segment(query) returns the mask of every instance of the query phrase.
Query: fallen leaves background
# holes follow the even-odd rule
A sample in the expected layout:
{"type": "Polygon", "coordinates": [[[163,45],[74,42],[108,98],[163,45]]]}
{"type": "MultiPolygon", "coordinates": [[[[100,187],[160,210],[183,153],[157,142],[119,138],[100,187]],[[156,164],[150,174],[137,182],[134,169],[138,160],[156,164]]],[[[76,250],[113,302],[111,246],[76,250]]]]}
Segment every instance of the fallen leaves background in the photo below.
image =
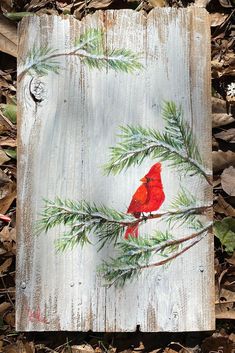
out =
{"type": "Polygon", "coordinates": [[[135,352],[172,353],[200,352],[205,353],[229,353],[235,350],[235,333],[234,329],[235,309],[235,158],[235,57],[234,49],[235,45],[235,0],[73,0],[0,0],[0,84],[1,88],[0,99],[0,256],[0,352],[13,353],[55,352],[72,353],[111,353],[120,352],[131,353],[135,352]],[[70,14],[79,20],[88,14],[100,9],[117,9],[130,8],[136,10],[150,11],[154,7],[164,7],[162,6],[179,7],[195,6],[206,7],[211,16],[211,46],[212,60],[211,65],[212,87],[213,163],[214,179],[215,257],[216,309],[217,325],[215,333],[204,332],[175,334],[164,333],[148,334],[139,332],[133,333],[112,334],[80,333],[37,333],[23,334],[14,332],[15,286],[15,260],[16,238],[15,222],[16,204],[16,150],[17,146],[16,131],[17,120],[16,115],[16,68],[17,46],[17,24],[19,20],[34,13],[41,14],[70,14]]]}

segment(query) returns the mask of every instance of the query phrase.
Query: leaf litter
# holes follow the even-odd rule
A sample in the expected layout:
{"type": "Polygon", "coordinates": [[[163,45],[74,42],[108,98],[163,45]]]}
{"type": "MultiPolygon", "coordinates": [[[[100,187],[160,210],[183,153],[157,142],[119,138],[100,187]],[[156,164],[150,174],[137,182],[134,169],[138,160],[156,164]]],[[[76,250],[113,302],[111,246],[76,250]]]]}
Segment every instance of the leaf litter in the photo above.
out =
{"type": "Polygon", "coordinates": [[[235,241],[234,230],[235,202],[234,197],[234,178],[235,154],[233,149],[235,125],[235,101],[234,92],[235,70],[234,37],[235,33],[234,22],[234,0],[198,0],[194,1],[176,0],[161,1],[145,0],[74,0],[23,0],[2,0],[0,6],[1,10],[0,39],[0,50],[5,53],[0,70],[0,180],[0,252],[1,256],[0,269],[1,284],[0,289],[1,300],[0,307],[0,323],[2,331],[0,338],[0,350],[7,353],[62,352],[87,352],[92,353],[139,352],[184,353],[188,352],[217,353],[229,353],[233,351],[235,342],[234,323],[230,320],[235,318],[235,255],[233,250],[235,241]],[[45,333],[43,337],[37,334],[29,335],[14,332],[15,280],[15,255],[16,239],[15,220],[16,198],[16,161],[14,152],[17,146],[16,137],[16,117],[15,113],[16,91],[16,30],[18,21],[25,16],[35,13],[42,14],[68,14],[80,19],[96,10],[130,8],[136,10],[148,11],[155,7],[163,6],[180,7],[194,6],[205,7],[211,16],[212,87],[213,158],[214,185],[215,250],[216,316],[218,318],[216,330],[213,334],[198,333],[196,337],[187,333],[175,335],[178,342],[172,343],[172,334],[145,334],[138,331],[132,334],[86,333],[45,333]]]}

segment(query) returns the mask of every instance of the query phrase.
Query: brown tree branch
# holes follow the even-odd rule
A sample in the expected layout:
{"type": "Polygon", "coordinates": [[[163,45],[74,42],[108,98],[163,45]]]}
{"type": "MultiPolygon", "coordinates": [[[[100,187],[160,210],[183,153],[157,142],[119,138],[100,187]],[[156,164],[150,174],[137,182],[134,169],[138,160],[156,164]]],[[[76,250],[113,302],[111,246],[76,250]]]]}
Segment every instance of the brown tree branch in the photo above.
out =
{"type": "Polygon", "coordinates": [[[178,239],[173,239],[167,240],[163,242],[159,245],[153,246],[152,248],[150,247],[146,247],[146,249],[143,249],[143,253],[146,250],[151,251],[156,253],[163,250],[168,247],[181,244],[185,242],[195,238],[207,231],[211,228],[212,224],[211,222],[210,224],[203,228],[199,231],[178,239]]]}
{"type": "Polygon", "coordinates": [[[147,216],[144,215],[136,220],[136,221],[127,222],[117,221],[119,223],[125,226],[136,225],[140,223],[151,219],[155,219],[159,218],[164,217],[175,215],[179,215],[185,213],[187,213],[193,215],[201,215],[205,213],[206,211],[212,207],[212,205],[209,205],[205,206],[200,206],[196,207],[188,208],[183,209],[174,211],[169,211],[161,213],[151,214],[151,213],[147,216]]]}
{"type": "MultiPolygon", "coordinates": [[[[170,245],[179,244],[183,242],[194,238],[196,238],[198,239],[196,239],[187,246],[185,247],[181,250],[172,254],[172,255],[163,260],[159,261],[158,262],[142,266],[141,265],[139,269],[143,269],[152,267],[156,267],[161,266],[171,261],[184,253],[195,245],[203,239],[206,234],[203,236],[198,238],[198,236],[202,234],[208,230],[212,227],[212,224],[210,224],[210,225],[201,230],[200,232],[192,234],[193,235],[184,238],[178,239],[170,245]],[[185,238],[189,238],[186,240],[185,239],[185,238]]],[[[165,245],[164,249],[166,247],[165,245]]]]}

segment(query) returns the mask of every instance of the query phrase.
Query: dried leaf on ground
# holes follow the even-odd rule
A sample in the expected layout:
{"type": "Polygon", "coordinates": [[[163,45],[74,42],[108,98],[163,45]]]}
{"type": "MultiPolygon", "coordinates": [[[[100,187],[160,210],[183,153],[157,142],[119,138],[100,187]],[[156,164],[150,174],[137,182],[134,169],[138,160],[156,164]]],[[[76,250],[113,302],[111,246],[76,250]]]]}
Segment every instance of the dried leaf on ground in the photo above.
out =
{"type": "Polygon", "coordinates": [[[212,136],[212,148],[215,149],[219,149],[219,144],[217,140],[216,140],[214,136],[212,136]]]}
{"type": "Polygon", "coordinates": [[[221,113],[213,113],[212,116],[212,127],[214,128],[222,126],[227,125],[235,121],[235,120],[231,114],[221,113]]]}
{"type": "Polygon", "coordinates": [[[225,113],[227,112],[226,107],[226,101],[222,99],[214,97],[213,96],[211,100],[212,102],[212,113],[225,113]]]}
{"type": "Polygon", "coordinates": [[[215,27],[220,25],[226,20],[229,15],[227,14],[225,14],[217,12],[215,13],[210,13],[211,27],[215,27]]]}
{"type": "Polygon", "coordinates": [[[229,151],[223,152],[225,151],[218,150],[220,151],[213,151],[212,154],[213,169],[214,173],[216,173],[230,166],[235,166],[235,152],[229,151]]]}
{"type": "Polygon", "coordinates": [[[212,337],[208,337],[202,342],[201,349],[202,353],[213,353],[211,352],[217,353],[221,352],[222,353],[231,353],[232,351],[233,346],[231,341],[229,341],[228,337],[216,337],[210,336],[212,337]]]}
{"type": "Polygon", "coordinates": [[[219,189],[217,188],[221,189],[221,187],[219,187],[221,184],[221,180],[219,176],[216,178],[216,175],[213,181],[213,188],[215,189],[219,189]]]}
{"type": "Polygon", "coordinates": [[[220,221],[219,220],[214,222],[214,228],[213,226],[215,236],[220,240],[221,244],[225,247],[225,251],[229,253],[232,253],[235,249],[235,219],[231,217],[227,217],[220,221]]]}
{"type": "Polygon", "coordinates": [[[197,7],[206,8],[206,7],[210,2],[212,0],[195,0],[194,6],[197,7]]]}
{"type": "Polygon", "coordinates": [[[1,3],[1,9],[3,13],[6,11],[10,11],[12,10],[13,2],[12,0],[1,0],[0,5],[1,3]]]}
{"type": "MultiPolygon", "coordinates": [[[[215,306],[216,312],[215,312],[217,320],[218,319],[228,319],[233,320],[235,319],[235,315],[234,302],[226,302],[224,303],[223,302],[216,304],[216,308],[215,306]]],[[[231,353],[232,351],[233,350],[229,350],[228,353],[231,353]]]]}
{"type": "Polygon", "coordinates": [[[16,123],[17,115],[17,106],[14,104],[0,104],[0,107],[2,111],[2,114],[7,118],[13,123],[15,124],[16,123]]]}
{"type": "Polygon", "coordinates": [[[0,112],[0,124],[4,126],[6,129],[7,130],[12,130],[16,131],[16,127],[15,126],[8,118],[3,115],[1,111],[0,112]]]}
{"type": "Polygon", "coordinates": [[[221,139],[230,143],[235,143],[235,128],[230,128],[232,129],[224,130],[214,135],[217,138],[221,139]]]}
{"type": "Polygon", "coordinates": [[[235,210],[230,204],[226,202],[222,196],[223,195],[218,195],[217,200],[217,202],[214,207],[214,211],[221,214],[225,214],[227,216],[235,217],[235,210]]]}
{"type": "Polygon", "coordinates": [[[5,137],[2,139],[0,139],[0,146],[16,147],[17,146],[17,142],[16,139],[14,139],[5,137]]]}
{"type": "Polygon", "coordinates": [[[18,346],[15,344],[10,344],[4,347],[4,353],[19,353],[18,346]]]}
{"type": "Polygon", "coordinates": [[[71,352],[74,353],[94,353],[94,350],[92,346],[88,344],[83,344],[85,345],[74,345],[69,348],[71,348],[71,352]]]}
{"type": "MultiPolygon", "coordinates": [[[[35,351],[34,343],[25,341],[27,342],[21,340],[17,340],[16,345],[12,345],[12,346],[9,352],[8,349],[6,353],[34,353],[35,351]]],[[[12,319],[14,320],[14,316],[12,319]]],[[[52,350],[51,350],[52,352],[54,351],[52,350]]]]}
{"type": "Polygon", "coordinates": [[[4,151],[3,149],[0,149],[0,165],[1,165],[10,160],[10,159],[4,151]]]}
{"type": "Polygon", "coordinates": [[[162,7],[166,6],[166,1],[164,0],[149,0],[149,4],[153,7],[162,7]]]}
{"type": "Polygon", "coordinates": [[[234,252],[231,257],[227,258],[226,259],[227,263],[231,264],[231,265],[235,266],[235,252],[234,252]]]}
{"type": "Polygon", "coordinates": [[[5,186],[3,185],[7,184],[11,182],[11,180],[0,168],[0,187],[5,186]]]}
{"type": "Polygon", "coordinates": [[[222,289],[226,290],[229,293],[224,294],[223,296],[227,298],[227,300],[232,301],[232,299],[235,303],[235,266],[231,266],[225,270],[227,271],[223,277],[223,280],[221,284],[222,285],[222,289]],[[227,297],[228,295],[229,297],[229,298],[227,297]]]}
{"type": "Polygon", "coordinates": [[[212,73],[212,77],[215,78],[219,78],[226,75],[228,76],[229,75],[234,76],[235,74],[235,56],[233,52],[228,52],[224,57],[223,59],[219,58],[214,59],[211,61],[212,73]]]}
{"type": "Polygon", "coordinates": [[[17,30],[15,24],[11,22],[2,15],[0,15],[0,51],[4,52],[15,57],[17,57],[17,30]]]}
{"type": "Polygon", "coordinates": [[[3,262],[4,263],[0,265],[0,276],[2,276],[8,269],[12,263],[12,257],[7,259],[3,262]]]}
{"type": "Polygon", "coordinates": [[[224,169],[223,173],[221,175],[221,184],[223,189],[227,194],[231,196],[235,196],[235,168],[231,166],[228,168],[224,169]]]}
{"type": "Polygon", "coordinates": [[[8,241],[6,242],[16,241],[16,229],[14,228],[9,228],[9,226],[5,226],[0,233],[0,240],[3,242],[8,241]]]}
{"type": "Polygon", "coordinates": [[[12,76],[8,75],[1,70],[0,71],[0,88],[3,89],[3,88],[6,89],[10,90],[15,92],[16,90],[16,89],[12,83],[11,81],[11,77],[12,76]],[[10,76],[10,78],[8,77],[6,76],[10,76]]]}
{"type": "MultiPolygon", "coordinates": [[[[15,325],[15,315],[14,311],[8,313],[4,316],[4,320],[10,327],[14,327],[15,325]]],[[[22,353],[25,351],[19,350],[18,349],[17,353],[21,352],[22,353]]]]}
{"type": "Polygon", "coordinates": [[[100,9],[106,8],[114,1],[112,0],[91,0],[88,5],[87,8],[91,8],[100,9]]]}
{"type": "Polygon", "coordinates": [[[5,196],[9,195],[12,191],[12,183],[5,183],[7,184],[3,184],[0,189],[0,200],[4,198],[5,196]]]}
{"type": "Polygon", "coordinates": [[[14,183],[11,187],[11,189],[12,191],[7,194],[4,198],[0,199],[0,213],[5,214],[9,209],[9,208],[14,200],[15,200],[16,196],[16,188],[14,183]]]}
{"type": "Polygon", "coordinates": [[[67,14],[71,14],[71,9],[77,5],[77,0],[76,3],[73,3],[69,4],[65,2],[61,1],[56,1],[56,6],[58,10],[62,11],[64,15],[67,14]]]}
{"type": "Polygon", "coordinates": [[[8,302],[2,302],[0,305],[0,315],[4,315],[2,314],[7,311],[11,306],[12,305],[8,302]]]}
{"type": "Polygon", "coordinates": [[[219,0],[220,5],[225,8],[229,8],[233,7],[233,0],[229,1],[231,0],[219,0]]]}
{"type": "Polygon", "coordinates": [[[235,267],[233,266],[229,266],[231,267],[225,269],[221,274],[218,281],[216,286],[216,317],[219,318],[223,318],[232,319],[234,318],[235,310],[235,288],[234,284],[235,274],[235,267]]]}
{"type": "Polygon", "coordinates": [[[235,333],[231,333],[229,336],[229,340],[233,342],[234,344],[235,342],[235,333]]]}
{"type": "Polygon", "coordinates": [[[169,347],[166,347],[163,352],[164,353],[177,353],[179,352],[169,347]]]}
{"type": "Polygon", "coordinates": [[[235,105],[235,96],[232,96],[228,95],[227,94],[226,99],[229,103],[229,104],[234,105],[235,105]]]}
{"type": "Polygon", "coordinates": [[[50,1],[52,0],[30,0],[32,1],[27,1],[27,6],[26,4],[25,8],[27,11],[31,11],[39,9],[45,7],[52,2],[50,1]]]}

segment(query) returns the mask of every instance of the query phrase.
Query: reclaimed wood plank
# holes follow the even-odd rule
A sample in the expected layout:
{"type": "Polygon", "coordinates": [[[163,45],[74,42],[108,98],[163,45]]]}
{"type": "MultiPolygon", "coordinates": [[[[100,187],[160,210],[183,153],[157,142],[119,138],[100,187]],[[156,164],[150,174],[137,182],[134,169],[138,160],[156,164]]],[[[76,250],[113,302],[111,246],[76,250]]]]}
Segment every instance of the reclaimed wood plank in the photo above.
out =
{"type": "MultiPolygon", "coordinates": [[[[177,104],[181,104],[186,119],[199,141],[199,150],[207,169],[211,171],[210,49],[210,36],[209,17],[205,10],[191,7],[187,9],[154,9],[147,15],[129,10],[113,11],[98,11],[79,22],[72,17],[40,16],[30,16],[21,22],[19,33],[18,91],[19,121],[18,174],[18,206],[17,307],[16,320],[17,330],[24,331],[64,330],[75,331],[135,331],[138,324],[142,332],[210,330],[214,328],[213,245],[213,239],[210,233],[196,245],[166,267],[160,267],[144,270],[138,279],[125,285],[122,289],[104,287],[102,280],[97,274],[96,269],[103,259],[107,259],[115,253],[112,247],[104,247],[99,253],[94,245],[75,248],[62,254],[56,252],[54,243],[63,227],[59,226],[37,237],[33,235],[36,221],[43,206],[42,198],[53,199],[57,196],[106,204],[125,212],[135,189],[140,185],[139,180],[154,162],[145,159],[140,166],[130,168],[123,174],[104,176],[100,167],[107,162],[109,148],[118,142],[117,132],[120,125],[137,124],[152,128],[163,129],[161,114],[162,102],[172,100],[177,104]],[[140,54],[140,60],[145,69],[130,74],[106,70],[92,70],[74,55],[62,55],[56,59],[62,68],[57,76],[53,71],[46,76],[23,75],[26,55],[30,51],[49,46],[61,53],[70,53],[74,48],[74,40],[88,28],[98,28],[104,30],[104,45],[111,49],[126,48],[140,54]]],[[[196,195],[197,199],[208,204],[212,199],[212,189],[203,178],[194,176],[181,180],[179,173],[163,164],[162,177],[166,192],[165,210],[176,194],[181,182],[196,195]]],[[[166,227],[154,221],[143,226],[143,233],[166,227]]],[[[189,229],[179,230],[174,227],[175,238],[188,234],[189,229]]]]}

